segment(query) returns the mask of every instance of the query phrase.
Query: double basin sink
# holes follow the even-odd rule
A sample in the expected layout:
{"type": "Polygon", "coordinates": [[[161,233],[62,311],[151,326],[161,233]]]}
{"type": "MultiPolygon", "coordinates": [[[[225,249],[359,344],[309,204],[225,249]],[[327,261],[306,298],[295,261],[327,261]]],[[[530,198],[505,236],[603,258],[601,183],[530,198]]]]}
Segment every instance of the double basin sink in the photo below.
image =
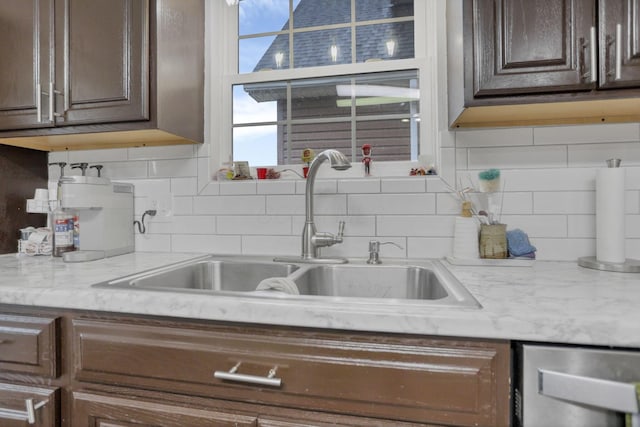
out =
{"type": "Polygon", "coordinates": [[[404,303],[451,307],[479,308],[481,306],[462,284],[437,260],[421,261],[416,263],[404,262],[370,265],[356,259],[347,264],[323,264],[281,263],[260,257],[213,255],[205,255],[182,262],[96,284],[95,287],[149,291],[163,291],[217,295],[227,295],[263,298],[324,299],[354,302],[380,302],[399,299],[404,303]]]}

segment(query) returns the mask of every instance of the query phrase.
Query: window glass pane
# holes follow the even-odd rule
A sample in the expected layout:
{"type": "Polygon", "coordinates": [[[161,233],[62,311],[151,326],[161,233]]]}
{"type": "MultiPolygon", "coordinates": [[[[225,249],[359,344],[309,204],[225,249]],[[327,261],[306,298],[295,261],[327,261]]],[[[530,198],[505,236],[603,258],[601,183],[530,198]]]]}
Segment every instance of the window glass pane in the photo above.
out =
{"type": "Polygon", "coordinates": [[[420,94],[418,86],[417,71],[407,71],[409,72],[387,73],[373,77],[364,76],[356,80],[356,84],[349,89],[352,95],[351,102],[355,103],[357,116],[400,114],[409,117],[415,117],[419,112],[419,102],[420,94]]]}
{"type": "MultiPolygon", "coordinates": [[[[371,148],[370,154],[372,161],[411,160],[412,154],[412,145],[415,143],[413,150],[417,151],[418,133],[418,127],[415,121],[407,119],[389,119],[387,120],[357,121],[356,128],[357,161],[362,161],[361,148],[363,144],[370,144],[371,148]]],[[[417,152],[413,157],[417,159],[417,152]]]]}
{"type": "Polygon", "coordinates": [[[243,36],[246,35],[279,31],[284,28],[288,28],[289,12],[289,0],[272,0],[268,1],[254,0],[244,0],[239,2],[239,35],[243,36]]]}
{"type": "Polygon", "coordinates": [[[328,30],[304,32],[294,34],[294,67],[297,68],[351,63],[351,28],[342,28],[340,29],[328,30]]]}
{"type": "Polygon", "coordinates": [[[326,149],[336,149],[344,153],[347,157],[351,158],[351,123],[347,121],[343,122],[320,123],[322,122],[299,124],[295,124],[291,126],[292,130],[292,134],[288,135],[285,131],[283,145],[278,147],[282,154],[282,164],[298,164],[302,163],[301,157],[303,149],[311,148],[316,154],[326,149]]]}
{"type": "Polygon", "coordinates": [[[412,58],[414,57],[414,23],[411,21],[407,22],[402,22],[381,24],[367,25],[360,26],[356,28],[356,62],[364,62],[372,60],[382,60],[412,58]]]}
{"type": "Polygon", "coordinates": [[[288,35],[280,35],[276,37],[263,37],[244,39],[239,40],[239,73],[247,73],[257,71],[289,68],[289,39],[288,35]]]}
{"type": "Polygon", "coordinates": [[[233,87],[233,121],[234,125],[239,124],[254,123],[277,122],[277,99],[286,99],[286,94],[285,83],[279,82],[273,83],[266,83],[246,85],[237,85],[233,87]]]}
{"type": "Polygon", "coordinates": [[[413,0],[356,0],[356,21],[360,22],[364,21],[413,16],[414,15],[413,0]]]}
{"type": "Polygon", "coordinates": [[[303,119],[325,117],[323,118],[338,117],[349,117],[351,114],[350,104],[345,107],[337,106],[337,87],[345,85],[350,85],[350,79],[339,78],[330,78],[300,80],[292,82],[292,119],[303,119]]]}
{"type": "Polygon", "coordinates": [[[235,127],[233,131],[233,161],[248,161],[251,166],[268,166],[277,164],[277,125],[263,125],[257,126],[235,127]]]}
{"type": "Polygon", "coordinates": [[[351,22],[351,0],[301,0],[294,10],[293,19],[293,27],[297,29],[301,28],[326,25],[347,23],[351,22]]]}

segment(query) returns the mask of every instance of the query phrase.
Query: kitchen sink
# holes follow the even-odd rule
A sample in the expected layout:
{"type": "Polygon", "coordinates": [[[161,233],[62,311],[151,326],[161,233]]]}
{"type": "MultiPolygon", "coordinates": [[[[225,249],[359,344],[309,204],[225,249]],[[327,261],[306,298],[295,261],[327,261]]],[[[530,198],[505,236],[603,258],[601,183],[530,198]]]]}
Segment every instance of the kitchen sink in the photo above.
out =
{"type": "Polygon", "coordinates": [[[340,264],[314,267],[303,271],[293,279],[302,295],[334,296],[339,297],[378,298],[420,299],[436,300],[448,297],[448,293],[443,284],[432,270],[422,267],[411,266],[381,265],[377,266],[340,264]]]}
{"type": "Polygon", "coordinates": [[[203,291],[207,292],[218,291],[247,292],[255,291],[257,285],[266,278],[288,276],[300,267],[290,264],[280,264],[268,261],[251,261],[236,259],[229,259],[221,257],[206,256],[183,262],[106,282],[94,285],[100,287],[112,287],[153,290],[184,291],[203,291]]]}
{"type": "Polygon", "coordinates": [[[166,291],[182,293],[197,293],[218,296],[228,295],[261,298],[278,298],[376,303],[392,300],[412,304],[424,304],[438,306],[472,307],[479,308],[479,304],[460,282],[437,260],[411,262],[403,260],[394,263],[370,265],[358,260],[352,260],[347,264],[328,264],[318,265],[287,263],[279,263],[263,257],[212,255],[206,255],[179,263],[95,284],[94,287],[148,291],[166,291]],[[255,290],[264,279],[284,281],[298,289],[299,293],[267,289],[255,290]]]}

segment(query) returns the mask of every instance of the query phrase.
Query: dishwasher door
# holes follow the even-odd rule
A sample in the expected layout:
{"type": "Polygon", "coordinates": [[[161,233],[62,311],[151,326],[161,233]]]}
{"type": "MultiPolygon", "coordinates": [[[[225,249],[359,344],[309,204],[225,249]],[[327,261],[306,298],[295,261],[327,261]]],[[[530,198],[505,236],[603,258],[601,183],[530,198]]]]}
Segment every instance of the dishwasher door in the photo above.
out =
{"type": "Polygon", "coordinates": [[[563,346],[547,346],[522,344],[515,347],[519,370],[516,375],[514,396],[514,424],[524,427],[551,427],[555,426],[572,427],[622,427],[626,425],[640,427],[639,405],[637,392],[640,381],[640,352],[624,351],[563,346]],[[628,417],[630,422],[625,423],[626,414],[633,414],[628,417]]]}

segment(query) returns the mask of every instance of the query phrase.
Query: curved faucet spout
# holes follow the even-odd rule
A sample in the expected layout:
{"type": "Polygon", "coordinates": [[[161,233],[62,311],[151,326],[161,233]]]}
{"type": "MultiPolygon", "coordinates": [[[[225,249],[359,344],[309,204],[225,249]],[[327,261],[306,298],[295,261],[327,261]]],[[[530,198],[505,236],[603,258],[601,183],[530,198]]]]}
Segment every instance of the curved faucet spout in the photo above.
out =
{"type": "Polygon", "coordinates": [[[329,149],[323,151],[312,161],[308,171],[306,182],[305,203],[306,223],[313,223],[314,215],[313,200],[315,180],[319,167],[324,161],[329,161],[329,166],[337,170],[346,170],[350,168],[351,164],[344,154],[337,150],[333,149],[329,149]]]}

